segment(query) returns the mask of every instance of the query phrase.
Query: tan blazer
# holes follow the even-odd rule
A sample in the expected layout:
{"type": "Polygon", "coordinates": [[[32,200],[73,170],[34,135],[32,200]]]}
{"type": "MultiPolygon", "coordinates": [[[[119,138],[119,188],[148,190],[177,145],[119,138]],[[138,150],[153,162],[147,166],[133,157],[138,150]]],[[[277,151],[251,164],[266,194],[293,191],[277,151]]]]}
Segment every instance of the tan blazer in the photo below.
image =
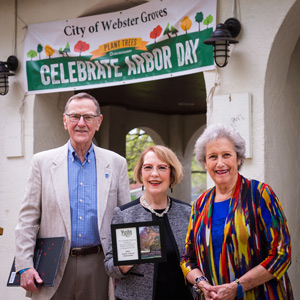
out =
{"type": "MultiPolygon", "coordinates": [[[[48,237],[63,236],[66,238],[61,261],[57,275],[54,287],[49,287],[41,288],[39,293],[32,293],[32,299],[37,299],[46,300],[51,298],[55,292],[62,278],[69,255],[71,238],[71,221],[68,182],[68,143],[62,147],[42,152],[34,155],[32,161],[30,173],[27,183],[24,198],[21,206],[19,220],[15,231],[16,243],[16,270],[18,271],[27,267],[33,267],[33,261],[32,261],[36,238],[39,237],[48,237]]],[[[97,172],[97,182],[98,220],[99,232],[104,254],[106,254],[108,247],[111,219],[114,208],[130,201],[130,195],[129,184],[126,160],[116,153],[94,146],[97,172]]]]}

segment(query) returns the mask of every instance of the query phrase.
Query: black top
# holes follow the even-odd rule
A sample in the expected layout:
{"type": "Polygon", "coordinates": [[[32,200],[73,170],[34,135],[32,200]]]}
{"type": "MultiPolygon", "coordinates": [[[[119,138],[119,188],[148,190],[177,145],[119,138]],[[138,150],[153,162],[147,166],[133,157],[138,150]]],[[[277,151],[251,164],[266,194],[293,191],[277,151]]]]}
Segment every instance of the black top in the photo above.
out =
{"type": "MultiPolygon", "coordinates": [[[[180,256],[176,242],[172,231],[169,223],[167,214],[164,214],[163,217],[158,217],[153,214],[153,220],[163,220],[164,224],[165,238],[167,257],[167,261],[165,262],[156,263],[155,267],[154,286],[154,295],[153,299],[158,300],[170,300],[179,299],[188,300],[193,298],[189,289],[185,283],[183,274],[180,265],[180,256]]],[[[156,212],[161,213],[163,212],[163,208],[162,210],[155,210],[156,212]]]]}
{"type": "MultiPolygon", "coordinates": [[[[135,200],[119,207],[120,211],[130,210],[130,221],[132,218],[132,210],[136,215],[137,221],[141,220],[140,216],[147,215],[147,220],[149,220],[148,213],[151,213],[152,220],[162,220],[164,233],[165,247],[167,254],[167,261],[163,262],[137,265],[135,267],[135,273],[130,271],[128,278],[136,283],[140,282],[140,285],[127,285],[126,281],[126,277],[121,279],[117,286],[116,290],[117,300],[126,299],[131,299],[172,300],[193,300],[191,288],[185,285],[184,277],[180,265],[180,258],[181,254],[179,249],[183,249],[185,242],[186,232],[182,229],[188,227],[188,219],[181,220],[182,217],[189,218],[190,212],[182,206],[182,214],[178,208],[183,205],[190,208],[190,204],[171,198],[171,203],[169,212],[162,217],[158,217],[140,204],[140,199],[135,200]],[[128,286],[132,289],[136,289],[136,292],[128,293],[128,286]],[[150,273],[143,269],[148,267],[152,269],[150,273]],[[143,292],[142,284],[144,284],[145,292],[145,296],[143,292]],[[121,296],[124,292],[124,297],[121,296]],[[151,289],[146,288],[151,287],[151,289]]],[[[164,210],[157,210],[158,213],[162,213],[164,210]]]]}

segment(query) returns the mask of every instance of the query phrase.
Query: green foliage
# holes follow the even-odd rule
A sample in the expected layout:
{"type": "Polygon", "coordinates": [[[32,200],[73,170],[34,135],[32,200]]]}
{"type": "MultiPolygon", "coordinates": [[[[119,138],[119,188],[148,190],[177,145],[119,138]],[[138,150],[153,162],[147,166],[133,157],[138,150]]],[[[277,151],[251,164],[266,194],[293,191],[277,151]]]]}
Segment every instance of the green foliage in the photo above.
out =
{"type": "Polygon", "coordinates": [[[27,57],[31,58],[32,61],[32,57],[33,58],[37,56],[37,52],[33,50],[31,50],[27,52],[27,57]]]}
{"type": "Polygon", "coordinates": [[[130,184],[135,183],[134,179],[133,178],[133,171],[139,157],[143,150],[149,146],[154,145],[154,143],[150,136],[144,131],[140,128],[136,128],[132,130],[126,135],[126,155],[130,184]]]}
{"type": "Polygon", "coordinates": [[[71,52],[70,47],[70,46],[69,42],[68,42],[63,50],[61,47],[59,50],[59,54],[60,54],[64,57],[65,55],[68,56],[68,53],[71,52]]]}
{"type": "Polygon", "coordinates": [[[169,39],[170,38],[171,38],[170,34],[169,23],[168,23],[163,33],[163,35],[167,35],[169,39]]]}
{"type": "Polygon", "coordinates": [[[177,36],[178,30],[173,26],[171,26],[170,30],[172,34],[177,36]]]}
{"type": "Polygon", "coordinates": [[[204,16],[203,18],[203,13],[201,12],[197,12],[196,16],[195,17],[195,21],[199,23],[199,27],[198,28],[200,32],[200,24],[203,20],[204,16]]]}
{"type": "Polygon", "coordinates": [[[39,43],[37,47],[37,51],[39,54],[39,59],[41,59],[41,53],[43,50],[43,46],[40,44],[39,43]]]}
{"type": "Polygon", "coordinates": [[[169,23],[168,23],[163,33],[164,35],[168,35],[168,36],[170,39],[172,34],[173,35],[177,36],[178,31],[172,24],[170,27],[169,23]]]}
{"type": "Polygon", "coordinates": [[[210,15],[206,18],[205,19],[203,22],[203,24],[208,26],[210,24],[213,22],[213,18],[212,15],[210,15]]]}
{"type": "Polygon", "coordinates": [[[70,47],[70,45],[68,41],[63,51],[66,55],[67,56],[69,55],[67,54],[71,52],[70,47]]]}

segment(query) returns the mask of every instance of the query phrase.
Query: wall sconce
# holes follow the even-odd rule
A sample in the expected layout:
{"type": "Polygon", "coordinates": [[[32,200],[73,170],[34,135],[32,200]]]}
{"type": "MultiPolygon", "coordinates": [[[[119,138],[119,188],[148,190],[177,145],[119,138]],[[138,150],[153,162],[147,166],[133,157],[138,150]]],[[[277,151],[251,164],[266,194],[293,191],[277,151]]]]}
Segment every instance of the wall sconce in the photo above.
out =
{"type": "Polygon", "coordinates": [[[229,45],[232,44],[239,43],[235,38],[239,34],[241,29],[241,25],[239,21],[235,18],[231,18],[226,20],[224,24],[221,23],[217,25],[216,29],[213,33],[210,38],[204,41],[204,44],[213,45],[214,49],[214,58],[215,62],[218,67],[224,67],[227,65],[229,56],[229,45]]]}
{"type": "Polygon", "coordinates": [[[4,62],[0,61],[0,95],[5,95],[7,94],[9,89],[8,80],[8,76],[13,76],[16,74],[9,71],[14,71],[17,69],[18,65],[18,60],[16,56],[9,56],[6,62],[4,62]]]}

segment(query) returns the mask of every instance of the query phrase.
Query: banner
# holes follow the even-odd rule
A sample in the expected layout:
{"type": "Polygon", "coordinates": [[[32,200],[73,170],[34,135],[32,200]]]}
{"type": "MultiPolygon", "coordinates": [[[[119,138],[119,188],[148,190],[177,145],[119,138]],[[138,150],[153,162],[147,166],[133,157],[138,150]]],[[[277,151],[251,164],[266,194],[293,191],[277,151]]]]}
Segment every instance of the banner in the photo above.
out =
{"type": "Polygon", "coordinates": [[[205,71],[214,68],[213,47],[202,42],[210,37],[215,27],[216,11],[216,0],[154,0],[133,8],[117,12],[61,21],[28,25],[24,49],[25,85],[26,93],[32,94],[95,88],[154,80],[205,71]]]}

